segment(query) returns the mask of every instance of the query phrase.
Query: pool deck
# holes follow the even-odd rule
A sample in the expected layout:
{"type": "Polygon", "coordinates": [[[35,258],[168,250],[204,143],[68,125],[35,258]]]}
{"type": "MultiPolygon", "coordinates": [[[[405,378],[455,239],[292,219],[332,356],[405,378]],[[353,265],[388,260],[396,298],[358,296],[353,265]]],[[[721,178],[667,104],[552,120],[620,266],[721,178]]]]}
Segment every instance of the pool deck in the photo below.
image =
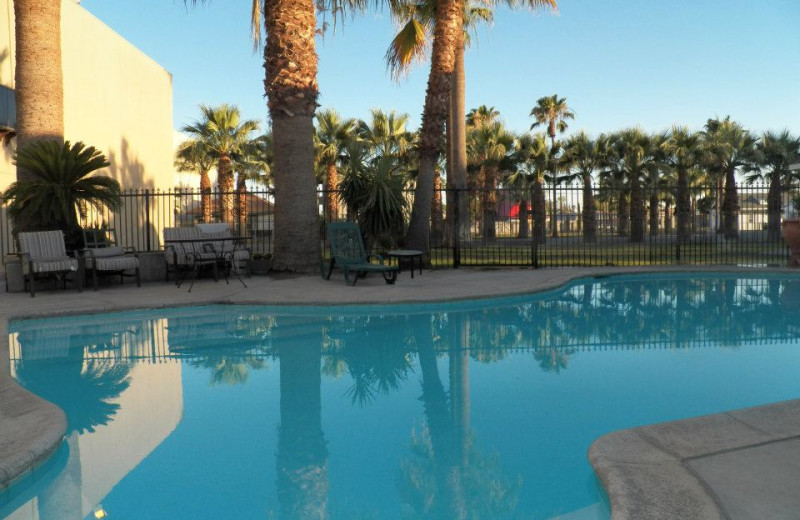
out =
{"type": "MultiPolygon", "coordinates": [[[[769,519],[797,518],[800,507],[800,400],[620,431],[603,436],[592,445],[588,458],[609,493],[614,519],[769,519]]],[[[0,364],[0,407],[0,489],[38,465],[57,448],[65,432],[66,420],[62,410],[19,387],[9,374],[7,323],[11,319],[217,303],[288,305],[369,304],[453,300],[530,293],[558,287],[575,278],[653,272],[743,272],[739,269],[718,267],[689,267],[637,268],[511,269],[485,270],[466,269],[426,271],[412,279],[406,271],[392,287],[374,276],[359,281],[355,287],[346,286],[340,272],[326,282],[318,276],[283,275],[247,278],[247,289],[234,279],[229,283],[198,280],[191,293],[167,283],[102,287],[100,292],[65,290],[39,292],[34,299],[24,293],[1,293],[0,298],[0,364]]],[[[798,269],[749,269],[747,273],[785,273],[800,276],[798,269]]]]}

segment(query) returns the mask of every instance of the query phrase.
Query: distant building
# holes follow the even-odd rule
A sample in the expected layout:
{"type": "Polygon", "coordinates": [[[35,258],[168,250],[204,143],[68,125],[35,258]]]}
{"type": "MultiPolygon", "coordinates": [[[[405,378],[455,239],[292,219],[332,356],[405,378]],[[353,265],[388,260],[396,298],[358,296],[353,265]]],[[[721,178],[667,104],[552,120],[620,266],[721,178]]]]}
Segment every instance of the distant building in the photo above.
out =
{"type": "MultiPolygon", "coordinates": [[[[111,163],[107,173],[121,182],[123,188],[167,188],[173,186],[172,78],[170,73],[75,2],[65,0],[62,4],[62,62],[64,86],[64,119],[65,139],[72,141],[82,141],[101,150],[111,163]]],[[[0,0],[0,27],[11,29],[0,31],[0,190],[16,180],[16,168],[11,161],[16,140],[11,138],[16,122],[14,95],[15,40],[13,0],[0,0]]]]}

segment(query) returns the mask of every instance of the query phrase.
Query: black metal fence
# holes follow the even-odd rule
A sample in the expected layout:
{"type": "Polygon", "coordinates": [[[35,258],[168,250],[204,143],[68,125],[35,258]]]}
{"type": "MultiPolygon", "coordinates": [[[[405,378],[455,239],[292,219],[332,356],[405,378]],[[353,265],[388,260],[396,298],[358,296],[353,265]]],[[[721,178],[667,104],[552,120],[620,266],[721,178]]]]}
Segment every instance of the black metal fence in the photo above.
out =
{"type": "MultiPolygon", "coordinates": [[[[688,237],[678,241],[674,189],[643,190],[639,208],[631,207],[630,192],[624,189],[593,188],[592,192],[595,208],[593,219],[587,219],[583,189],[579,186],[544,186],[544,205],[532,188],[444,190],[435,192],[431,222],[430,254],[433,267],[495,266],[567,267],[571,266],[695,264],[760,266],[785,264],[789,253],[775,227],[769,227],[768,186],[744,186],[738,188],[738,208],[733,215],[736,230],[735,235],[722,233],[721,190],[713,187],[691,188],[688,237]]],[[[163,228],[178,226],[191,226],[208,218],[212,221],[221,221],[220,200],[224,194],[233,202],[234,226],[237,233],[249,237],[251,252],[265,254],[273,252],[274,194],[272,190],[250,191],[242,200],[234,194],[211,193],[204,201],[197,190],[144,190],[124,191],[122,208],[119,212],[90,211],[81,219],[84,226],[105,226],[116,229],[121,244],[135,247],[141,251],[154,251],[163,248],[163,228]]],[[[320,239],[325,243],[325,222],[347,218],[346,210],[337,193],[320,190],[317,195],[320,220],[320,239]]],[[[5,255],[15,251],[6,207],[0,209],[0,251],[5,255]]],[[[793,211],[794,190],[786,189],[781,194],[780,214],[772,213],[773,222],[793,211]]],[[[405,194],[411,208],[413,190],[405,194]]]]}

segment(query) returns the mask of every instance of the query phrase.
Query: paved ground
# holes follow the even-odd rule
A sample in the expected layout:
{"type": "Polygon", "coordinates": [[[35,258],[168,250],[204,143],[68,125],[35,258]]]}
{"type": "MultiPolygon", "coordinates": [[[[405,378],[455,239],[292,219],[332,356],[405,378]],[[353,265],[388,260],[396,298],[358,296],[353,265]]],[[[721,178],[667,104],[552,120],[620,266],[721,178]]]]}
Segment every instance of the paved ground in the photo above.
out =
{"type": "MultiPolygon", "coordinates": [[[[615,519],[723,518],[727,519],[800,518],[800,401],[612,433],[599,439],[593,446],[589,457],[609,492],[615,519]]],[[[34,298],[22,293],[0,293],[0,366],[8,368],[7,320],[18,318],[211,303],[274,304],[357,304],[436,301],[528,293],[556,287],[576,277],[650,271],[681,271],[687,268],[630,269],[609,268],[532,270],[523,269],[426,271],[412,280],[405,271],[393,287],[374,276],[360,281],[354,288],[346,286],[339,272],[326,282],[317,276],[271,276],[246,279],[247,289],[235,280],[228,284],[201,279],[191,292],[165,283],[103,287],[100,291],[43,291],[34,298]]],[[[5,368],[0,369],[0,489],[48,457],[59,443],[65,430],[65,417],[59,409],[18,387],[5,368]]],[[[732,271],[724,268],[690,268],[694,271],[732,271]]],[[[794,272],[783,269],[769,269],[773,272],[794,272]]]]}

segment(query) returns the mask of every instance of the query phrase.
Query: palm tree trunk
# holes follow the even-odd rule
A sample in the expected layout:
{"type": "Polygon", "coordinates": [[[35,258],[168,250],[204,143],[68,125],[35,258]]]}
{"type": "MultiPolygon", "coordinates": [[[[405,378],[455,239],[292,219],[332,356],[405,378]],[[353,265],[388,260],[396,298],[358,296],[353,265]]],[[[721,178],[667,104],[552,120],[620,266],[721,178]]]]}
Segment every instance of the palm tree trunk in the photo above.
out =
{"type": "Polygon", "coordinates": [[[483,223],[484,239],[489,240],[493,240],[496,236],[496,227],[497,205],[498,200],[496,187],[497,179],[497,170],[493,167],[483,167],[484,186],[483,187],[484,191],[483,214],[483,223]]]}
{"type": "MultiPolygon", "coordinates": [[[[464,31],[457,31],[453,80],[451,92],[452,128],[452,159],[453,163],[452,172],[452,184],[450,178],[446,187],[465,191],[468,187],[467,174],[466,127],[465,86],[464,45],[464,31]]],[[[469,239],[469,211],[468,196],[465,192],[461,192],[463,195],[458,210],[459,228],[456,235],[463,240],[469,239]]]]}
{"type": "Polygon", "coordinates": [[[618,236],[626,236],[628,235],[630,219],[629,221],[630,209],[628,203],[628,196],[624,189],[619,192],[617,203],[617,211],[618,225],[617,232],[618,236]]]}
{"type": "Polygon", "coordinates": [[[677,238],[679,243],[683,243],[688,241],[691,233],[690,226],[690,198],[688,180],[688,172],[682,168],[678,170],[678,188],[676,209],[677,215],[677,238]]]}
{"type": "Polygon", "coordinates": [[[739,209],[738,198],[735,176],[735,169],[731,167],[727,169],[725,177],[724,198],[722,207],[723,213],[723,232],[726,239],[734,239],[738,238],[738,213],[739,209]]]}
{"type": "Polygon", "coordinates": [[[644,241],[645,228],[644,223],[645,216],[644,199],[642,191],[641,182],[638,174],[631,175],[630,193],[630,212],[631,216],[630,229],[630,242],[637,243],[644,241]]]}
{"type": "Polygon", "coordinates": [[[665,200],[664,219],[664,224],[665,234],[671,234],[672,230],[671,202],[669,198],[665,200]]]}
{"type": "Polygon", "coordinates": [[[546,204],[544,188],[541,177],[537,177],[534,183],[533,190],[533,221],[534,225],[533,234],[536,243],[544,244],[546,240],[546,204]]]}
{"type": "Polygon", "coordinates": [[[264,53],[266,78],[265,83],[269,111],[273,126],[274,154],[275,211],[274,216],[275,233],[273,269],[309,272],[317,269],[320,257],[320,239],[314,170],[313,120],[318,98],[317,71],[317,55],[315,49],[316,23],[315,3],[311,0],[264,0],[264,14],[267,38],[264,53]]]}
{"type": "Polygon", "coordinates": [[[335,221],[339,219],[339,209],[337,189],[338,179],[338,171],[335,163],[327,164],[326,171],[325,191],[326,203],[326,214],[329,221],[335,221]]]}
{"type": "Polygon", "coordinates": [[[207,171],[202,171],[200,175],[201,211],[203,222],[208,223],[212,221],[212,211],[211,182],[207,171]]]}
{"type": "MultiPolygon", "coordinates": [[[[63,140],[64,130],[63,99],[63,80],[61,52],[61,0],[14,0],[16,58],[15,79],[17,149],[33,141],[49,139],[63,140]]],[[[18,170],[17,180],[29,179],[31,174],[18,170]]]]}
{"type": "Polygon", "coordinates": [[[524,239],[528,238],[529,232],[529,222],[528,201],[524,198],[519,200],[518,212],[519,228],[517,237],[524,239]]]}
{"type": "Polygon", "coordinates": [[[654,237],[658,235],[659,226],[658,217],[659,217],[658,213],[659,201],[657,193],[653,192],[650,196],[649,205],[649,221],[650,235],[654,237]]]}
{"type": "Polygon", "coordinates": [[[723,199],[724,179],[724,174],[718,173],[716,177],[715,207],[716,213],[716,233],[723,233],[722,216],[723,199]]]}
{"type": "Polygon", "coordinates": [[[596,206],[593,192],[591,174],[583,175],[583,212],[582,216],[583,228],[583,237],[585,243],[596,243],[596,206]]]}
{"type": "MultiPolygon", "coordinates": [[[[558,238],[557,219],[558,208],[557,203],[557,181],[558,179],[555,165],[552,174],[552,201],[551,224],[551,238],[558,238]]],[[[551,150],[555,151],[555,120],[551,118],[549,125],[549,135],[551,139],[551,150]]]]}
{"type": "Polygon", "coordinates": [[[768,238],[771,240],[780,240],[781,236],[781,195],[782,189],[780,172],[773,172],[770,176],[770,185],[768,195],[768,238]]]}
{"type": "Polygon", "coordinates": [[[432,241],[437,244],[440,243],[442,237],[443,219],[442,194],[442,184],[441,177],[437,172],[434,177],[433,197],[431,210],[432,216],[432,241]]]}
{"type": "Polygon", "coordinates": [[[248,212],[247,202],[247,190],[245,178],[241,177],[237,181],[236,193],[237,221],[237,227],[239,235],[246,235],[246,228],[248,212]]]}
{"type": "Polygon", "coordinates": [[[431,61],[431,67],[425,99],[419,145],[419,171],[410,221],[406,239],[406,247],[427,253],[429,249],[430,217],[434,175],[436,170],[436,161],[441,149],[441,137],[448,110],[454,65],[455,47],[457,32],[462,30],[463,0],[442,0],[436,3],[436,16],[431,61]]]}
{"type": "Polygon", "coordinates": [[[218,187],[220,199],[221,220],[232,225],[233,224],[234,196],[234,179],[230,156],[221,156],[218,161],[217,169],[218,171],[218,187]]]}

